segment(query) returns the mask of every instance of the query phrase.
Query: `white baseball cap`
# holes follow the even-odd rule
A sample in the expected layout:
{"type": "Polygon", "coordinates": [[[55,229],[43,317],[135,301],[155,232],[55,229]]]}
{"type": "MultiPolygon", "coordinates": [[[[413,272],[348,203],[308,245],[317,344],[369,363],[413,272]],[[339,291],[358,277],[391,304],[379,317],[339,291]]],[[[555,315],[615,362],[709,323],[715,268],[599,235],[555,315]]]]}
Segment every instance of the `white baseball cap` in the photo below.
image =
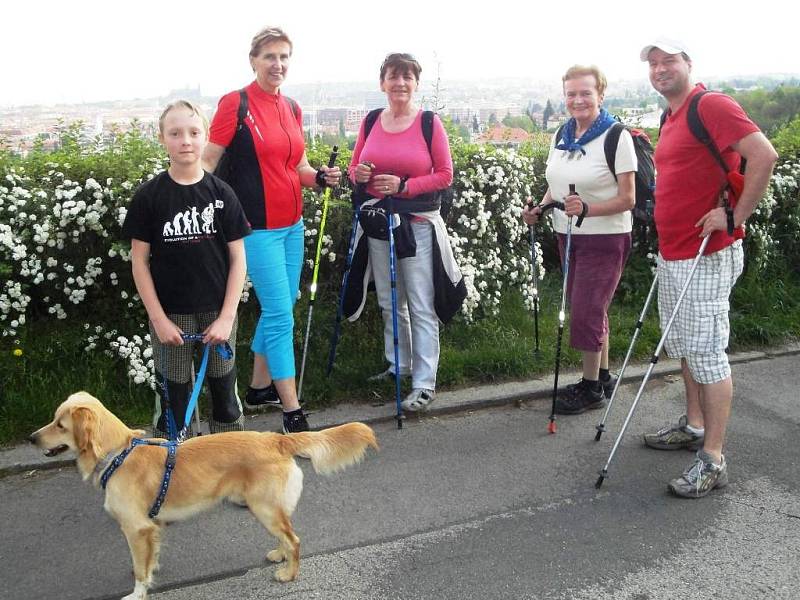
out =
{"type": "Polygon", "coordinates": [[[648,55],[652,49],[657,48],[669,54],[675,54],[684,53],[690,57],[690,53],[686,44],[679,40],[664,37],[660,37],[643,48],[640,53],[640,57],[641,61],[646,62],[648,61],[648,55]]]}

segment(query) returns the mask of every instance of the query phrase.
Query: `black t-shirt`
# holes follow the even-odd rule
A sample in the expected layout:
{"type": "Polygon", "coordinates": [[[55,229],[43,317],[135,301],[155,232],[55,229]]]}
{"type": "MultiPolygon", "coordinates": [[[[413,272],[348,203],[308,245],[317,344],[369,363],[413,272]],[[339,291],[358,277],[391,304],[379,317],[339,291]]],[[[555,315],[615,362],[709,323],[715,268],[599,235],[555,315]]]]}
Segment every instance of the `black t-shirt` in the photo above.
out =
{"type": "Polygon", "coordinates": [[[168,313],[187,314],[220,310],[223,305],[229,269],[228,243],[242,238],[250,233],[251,229],[240,204],[231,188],[223,181],[207,172],[198,183],[187,185],[177,184],[165,171],[140,186],[135,193],[128,210],[122,229],[124,238],[141,240],[150,244],[150,269],[157,295],[164,311],[168,313]]]}

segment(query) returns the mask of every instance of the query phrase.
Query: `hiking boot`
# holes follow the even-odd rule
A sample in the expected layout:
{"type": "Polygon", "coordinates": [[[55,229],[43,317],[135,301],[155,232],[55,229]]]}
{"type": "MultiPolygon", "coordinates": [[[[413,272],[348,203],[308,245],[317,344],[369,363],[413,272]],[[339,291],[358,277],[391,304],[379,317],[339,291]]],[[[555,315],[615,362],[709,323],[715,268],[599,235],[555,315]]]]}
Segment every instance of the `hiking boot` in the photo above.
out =
{"type": "Polygon", "coordinates": [[[427,410],[430,403],[435,399],[435,393],[433,390],[420,388],[416,388],[402,401],[401,405],[404,410],[414,412],[427,410]]]}
{"type": "Polygon", "coordinates": [[[677,450],[682,449],[697,450],[702,447],[704,440],[704,434],[695,434],[688,430],[687,425],[687,418],[685,414],[679,420],[677,424],[667,426],[655,433],[644,434],[643,438],[646,446],[656,449],[665,450],[677,450]]]}
{"type": "Polygon", "coordinates": [[[584,379],[577,383],[567,387],[566,394],[557,398],[555,406],[555,413],[561,415],[571,415],[583,413],[587,410],[598,409],[604,407],[602,386],[598,383],[589,383],[584,379]]]}
{"type": "Polygon", "coordinates": [[[288,413],[283,412],[283,419],[282,426],[284,434],[291,433],[296,433],[308,431],[310,428],[305,415],[301,409],[288,413]]]}
{"type": "Polygon", "coordinates": [[[264,407],[276,407],[280,408],[282,404],[276,388],[274,382],[264,388],[258,388],[248,387],[247,391],[245,395],[244,403],[247,408],[253,410],[258,410],[264,407]]]}
{"type": "MultiPolygon", "coordinates": [[[[367,382],[374,383],[392,380],[392,382],[395,378],[395,373],[390,366],[382,372],[367,378],[367,382]]],[[[401,379],[410,377],[410,373],[401,373],[401,379]]]]}
{"type": "MultiPolygon", "coordinates": [[[[617,376],[609,373],[609,377],[605,379],[600,378],[599,382],[602,388],[603,394],[605,398],[610,399],[611,397],[618,378],[617,376]]],[[[580,385],[580,380],[578,383],[572,384],[568,384],[566,387],[567,393],[575,393],[571,390],[580,385]]]]}
{"type": "Polygon", "coordinates": [[[678,478],[669,482],[668,489],[677,496],[688,498],[700,498],[706,496],[712,489],[725,487],[728,483],[728,477],[727,464],[723,455],[720,465],[714,464],[711,456],[703,450],[699,450],[691,466],[678,478]]]}

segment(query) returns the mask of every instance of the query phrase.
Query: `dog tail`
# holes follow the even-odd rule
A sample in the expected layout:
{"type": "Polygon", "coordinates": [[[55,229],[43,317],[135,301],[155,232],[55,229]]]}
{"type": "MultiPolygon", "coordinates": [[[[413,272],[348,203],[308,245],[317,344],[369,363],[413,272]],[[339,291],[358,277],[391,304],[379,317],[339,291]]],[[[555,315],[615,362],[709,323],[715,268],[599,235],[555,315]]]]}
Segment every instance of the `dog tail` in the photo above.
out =
{"type": "Polygon", "coordinates": [[[280,439],[280,448],[285,455],[298,456],[310,459],[316,472],[324,474],[330,474],[357,463],[363,459],[368,447],[379,449],[376,437],[372,429],[368,426],[359,422],[354,422],[316,432],[305,432],[284,434],[280,439]]]}

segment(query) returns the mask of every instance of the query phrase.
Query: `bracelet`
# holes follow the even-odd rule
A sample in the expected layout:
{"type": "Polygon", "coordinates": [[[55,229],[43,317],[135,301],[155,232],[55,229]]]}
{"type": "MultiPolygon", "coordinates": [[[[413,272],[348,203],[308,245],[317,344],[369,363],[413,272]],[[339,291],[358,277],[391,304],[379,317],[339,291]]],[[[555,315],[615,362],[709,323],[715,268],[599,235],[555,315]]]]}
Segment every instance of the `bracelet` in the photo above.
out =
{"type": "Polygon", "coordinates": [[[398,194],[402,193],[405,189],[406,185],[406,183],[409,178],[408,176],[404,176],[406,177],[401,177],[397,193],[398,194]]]}
{"type": "Polygon", "coordinates": [[[317,186],[322,188],[327,186],[327,184],[325,178],[325,171],[324,173],[321,169],[316,172],[315,178],[315,182],[317,186]]]}

